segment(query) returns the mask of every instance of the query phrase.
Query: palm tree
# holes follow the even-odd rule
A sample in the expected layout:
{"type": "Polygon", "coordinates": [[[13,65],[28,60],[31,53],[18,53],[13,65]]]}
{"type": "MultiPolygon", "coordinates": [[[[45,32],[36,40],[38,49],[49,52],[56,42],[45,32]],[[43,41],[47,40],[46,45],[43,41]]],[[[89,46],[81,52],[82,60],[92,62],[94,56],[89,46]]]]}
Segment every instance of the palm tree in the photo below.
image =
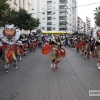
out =
{"type": "Polygon", "coordinates": [[[94,12],[95,10],[94,16],[96,17],[94,17],[96,25],[100,27],[100,5],[97,9],[96,7],[95,9],[94,12]]]}
{"type": "Polygon", "coordinates": [[[6,21],[6,17],[7,19],[8,12],[10,9],[10,7],[8,3],[7,4],[7,0],[0,0],[0,26],[2,26],[2,23],[3,25],[6,21]]]}

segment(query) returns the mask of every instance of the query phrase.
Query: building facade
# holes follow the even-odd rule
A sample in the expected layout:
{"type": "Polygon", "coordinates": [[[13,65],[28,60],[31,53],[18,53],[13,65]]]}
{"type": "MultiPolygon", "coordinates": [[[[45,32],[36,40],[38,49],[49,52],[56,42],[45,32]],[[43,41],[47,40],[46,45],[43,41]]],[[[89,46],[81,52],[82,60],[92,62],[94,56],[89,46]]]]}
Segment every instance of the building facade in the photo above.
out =
{"type": "Polygon", "coordinates": [[[30,0],[8,0],[7,3],[9,3],[11,8],[16,10],[17,11],[21,8],[26,10],[27,11],[29,12],[27,13],[31,13],[31,4],[30,0]]]}
{"type": "Polygon", "coordinates": [[[86,17],[86,34],[90,34],[91,32],[91,19],[88,17],[86,17]]]}
{"type": "Polygon", "coordinates": [[[76,0],[31,0],[31,2],[32,16],[35,18],[39,18],[41,24],[40,24],[39,28],[43,30],[44,31],[63,31],[72,32],[76,31],[77,27],[77,11],[76,7],[77,3],[76,0]]]}
{"type": "Polygon", "coordinates": [[[86,22],[83,21],[81,17],[80,19],[79,15],[77,18],[77,31],[78,33],[82,33],[86,34],[87,33],[86,30],[86,22]]]}

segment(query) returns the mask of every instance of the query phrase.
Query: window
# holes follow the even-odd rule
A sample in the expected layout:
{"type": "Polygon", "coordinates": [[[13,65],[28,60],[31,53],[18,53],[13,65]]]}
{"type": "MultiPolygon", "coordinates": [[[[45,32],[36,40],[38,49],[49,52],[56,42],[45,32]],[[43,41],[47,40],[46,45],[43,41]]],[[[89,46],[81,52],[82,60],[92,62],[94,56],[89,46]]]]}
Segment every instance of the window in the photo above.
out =
{"type": "Polygon", "coordinates": [[[53,26],[53,30],[56,30],[55,26],[54,28],[53,26]]]}
{"type": "Polygon", "coordinates": [[[45,20],[45,18],[41,18],[44,20],[45,20]]]}
{"type": "Polygon", "coordinates": [[[44,15],[45,13],[46,12],[41,13],[44,15]]]}

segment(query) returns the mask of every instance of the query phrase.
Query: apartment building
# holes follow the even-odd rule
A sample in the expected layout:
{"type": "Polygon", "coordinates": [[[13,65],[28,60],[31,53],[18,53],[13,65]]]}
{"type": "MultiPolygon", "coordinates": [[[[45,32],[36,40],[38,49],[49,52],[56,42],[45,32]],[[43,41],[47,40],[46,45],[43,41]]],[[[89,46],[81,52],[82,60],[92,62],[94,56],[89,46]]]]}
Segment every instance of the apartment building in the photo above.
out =
{"type": "Polygon", "coordinates": [[[41,23],[39,27],[41,29],[44,31],[63,31],[72,32],[76,31],[77,27],[77,9],[75,8],[77,4],[76,0],[31,0],[31,3],[32,15],[34,18],[38,18],[40,19],[40,23],[41,23]]]}
{"type": "Polygon", "coordinates": [[[77,29],[78,33],[83,33],[83,21],[78,15],[77,20],[77,29]]]}
{"type": "Polygon", "coordinates": [[[31,6],[30,2],[31,4],[30,0],[8,0],[7,3],[9,3],[11,8],[16,10],[17,11],[21,8],[26,10],[27,11],[29,12],[27,13],[31,13],[31,6]]]}
{"type": "Polygon", "coordinates": [[[91,33],[91,19],[88,17],[86,17],[86,33],[89,34],[91,33]]]}

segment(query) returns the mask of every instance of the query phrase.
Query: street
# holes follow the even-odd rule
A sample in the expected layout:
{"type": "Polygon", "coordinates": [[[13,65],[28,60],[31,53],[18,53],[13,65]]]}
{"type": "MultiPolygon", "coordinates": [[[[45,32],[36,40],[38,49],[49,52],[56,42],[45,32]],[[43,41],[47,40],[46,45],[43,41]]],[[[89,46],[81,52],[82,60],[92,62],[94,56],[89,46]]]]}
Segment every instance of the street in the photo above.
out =
{"type": "Polygon", "coordinates": [[[22,60],[23,61],[18,61],[18,69],[15,69],[11,63],[11,67],[9,69],[9,73],[5,73],[3,66],[3,65],[0,61],[0,100],[100,100],[100,97],[89,97],[89,90],[100,90],[100,70],[98,70],[96,64],[96,60],[92,58],[90,59],[84,60],[82,56],[74,50],[70,48],[66,47],[67,51],[67,55],[66,58],[62,59],[59,65],[60,68],[55,71],[52,71],[50,66],[51,62],[49,55],[46,56],[41,53],[41,49],[37,48],[36,52],[30,52],[24,57],[23,55],[22,60]]]}

